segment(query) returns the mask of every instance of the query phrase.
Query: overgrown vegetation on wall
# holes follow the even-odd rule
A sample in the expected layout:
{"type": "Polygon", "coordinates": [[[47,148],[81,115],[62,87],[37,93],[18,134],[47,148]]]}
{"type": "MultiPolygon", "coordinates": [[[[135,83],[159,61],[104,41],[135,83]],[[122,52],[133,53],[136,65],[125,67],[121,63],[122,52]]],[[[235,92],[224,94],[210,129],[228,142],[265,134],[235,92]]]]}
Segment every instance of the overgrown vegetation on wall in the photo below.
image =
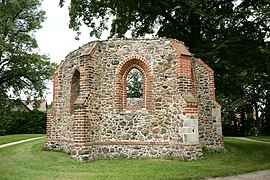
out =
{"type": "Polygon", "coordinates": [[[12,111],[8,109],[0,109],[0,135],[19,134],[43,134],[45,133],[46,125],[46,113],[42,112],[36,110],[28,112],[22,111],[12,111]]]}

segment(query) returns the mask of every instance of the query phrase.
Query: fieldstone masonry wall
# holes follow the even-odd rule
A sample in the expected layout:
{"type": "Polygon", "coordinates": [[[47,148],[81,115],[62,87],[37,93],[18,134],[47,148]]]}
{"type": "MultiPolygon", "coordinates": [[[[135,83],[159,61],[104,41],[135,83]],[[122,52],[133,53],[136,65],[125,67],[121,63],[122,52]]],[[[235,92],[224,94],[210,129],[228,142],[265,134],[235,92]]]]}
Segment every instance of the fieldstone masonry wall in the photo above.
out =
{"type": "Polygon", "coordinates": [[[183,43],[172,39],[161,38],[152,40],[146,39],[121,39],[91,42],[70,53],[54,72],[54,99],[52,108],[48,112],[46,148],[51,149],[61,149],[71,153],[72,158],[79,160],[91,160],[118,156],[135,158],[171,156],[190,159],[196,159],[202,157],[202,146],[214,148],[222,148],[224,144],[221,127],[220,106],[215,100],[214,87],[214,77],[213,72],[202,60],[193,58],[183,43]],[[128,99],[126,93],[126,82],[127,74],[134,68],[138,69],[143,77],[143,94],[142,99],[133,100],[141,105],[134,105],[130,108],[132,100],[128,99]]]}

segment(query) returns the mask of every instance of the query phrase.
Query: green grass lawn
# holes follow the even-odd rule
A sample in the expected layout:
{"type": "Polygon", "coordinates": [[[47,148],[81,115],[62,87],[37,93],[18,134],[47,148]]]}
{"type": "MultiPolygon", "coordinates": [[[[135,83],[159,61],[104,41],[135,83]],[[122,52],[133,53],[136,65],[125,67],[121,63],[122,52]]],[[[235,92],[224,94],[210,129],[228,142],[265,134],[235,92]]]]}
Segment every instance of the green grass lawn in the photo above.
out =
{"type": "Polygon", "coordinates": [[[270,142],[270,136],[249,136],[248,138],[261,141],[270,142]]]}
{"type": "Polygon", "coordinates": [[[199,179],[209,177],[225,176],[266,169],[270,169],[270,145],[266,144],[239,140],[231,138],[225,138],[226,151],[215,152],[205,151],[205,159],[194,161],[185,161],[177,159],[137,159],[118,159],[100,160],[82,163],[70,159],[69,155],[61,152],[43,151],[43,139],[24,143],[0,149],[0,179],[40,179],[74,179],[78,180],[83,179],[199,179]]]}
{"type": "Polygon", "coordinates": [[[23,140],[31,138],[46,136],[43,134],[14,134],[16,135],[12,135],[0,136],[0,145],[3,144],[4,144],[17,141],[23,140]]]}

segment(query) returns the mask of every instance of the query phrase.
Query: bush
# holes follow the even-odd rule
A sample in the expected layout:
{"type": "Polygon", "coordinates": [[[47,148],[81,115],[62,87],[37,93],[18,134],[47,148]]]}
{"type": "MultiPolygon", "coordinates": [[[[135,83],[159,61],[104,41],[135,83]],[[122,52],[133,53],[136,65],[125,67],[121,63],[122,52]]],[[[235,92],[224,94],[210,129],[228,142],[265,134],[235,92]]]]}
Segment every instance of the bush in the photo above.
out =
{"type": "Polygon", "coordinates": [[[0,109],[0,135],[17,134],[44,134],[46,130],[46,122],[47,118],[46,117],[46,113],[41,112],[36,110],[28,112],[20,111],[12,111],[8,109],[0,109]]]}

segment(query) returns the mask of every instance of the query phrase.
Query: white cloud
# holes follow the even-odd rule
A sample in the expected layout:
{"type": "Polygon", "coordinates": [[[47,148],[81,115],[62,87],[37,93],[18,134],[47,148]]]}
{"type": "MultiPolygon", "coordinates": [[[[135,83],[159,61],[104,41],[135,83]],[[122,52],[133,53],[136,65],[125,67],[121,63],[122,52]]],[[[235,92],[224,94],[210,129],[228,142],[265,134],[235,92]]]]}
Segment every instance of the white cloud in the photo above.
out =
{"type": "MultiPolygon", "coordinates": [[[[79,47],[86,43],[92,41],[97,39],[89,37],[89,30],[85,25],[81,29],[81,33],[80,40],[75,40],[76,33],[68,28],[69,18],[69,14],[68,9],[69,1],[66,1],[65,5],[62,9],[58,6],[59,0],[51,1],[53,0],[43,0],[42,7],[41,7],[46,13],[46,17],[47,17],[46,21],[42,24],[43,28],[39,30],[36,34],[36,39],[38,43],[40,49],[40,53],[48,55],[53,62],[59,63],[64,60],[66,55],[70,52],[75,50],[79,47]]],[[[52,83],[48,84],[49,92],[47,97],[48,103],[52,101],[52,83]]],[[[109,36],[109,31],[103,34],[101,39],[105,39],[109,36]]]]}
{"type": "Polygon", "coordinates": [[[62,9],[58,5],[59,1],[44,0],[42,4],[42,9],[46,12],[47,20],[42,24],[43,28],[36,33],[36,38],[38,42],[41,53],[49,55],[52,61],[58,63],[65,58],[68,53],[76,49],[83,44],[88,42],[94,40],[94,38],[90,38],[86,27],[82,27],[82,34],[79,41],[75,40],[76,33],[69,29],[68,26],[69,19],[67,3],[62,9]]]}

